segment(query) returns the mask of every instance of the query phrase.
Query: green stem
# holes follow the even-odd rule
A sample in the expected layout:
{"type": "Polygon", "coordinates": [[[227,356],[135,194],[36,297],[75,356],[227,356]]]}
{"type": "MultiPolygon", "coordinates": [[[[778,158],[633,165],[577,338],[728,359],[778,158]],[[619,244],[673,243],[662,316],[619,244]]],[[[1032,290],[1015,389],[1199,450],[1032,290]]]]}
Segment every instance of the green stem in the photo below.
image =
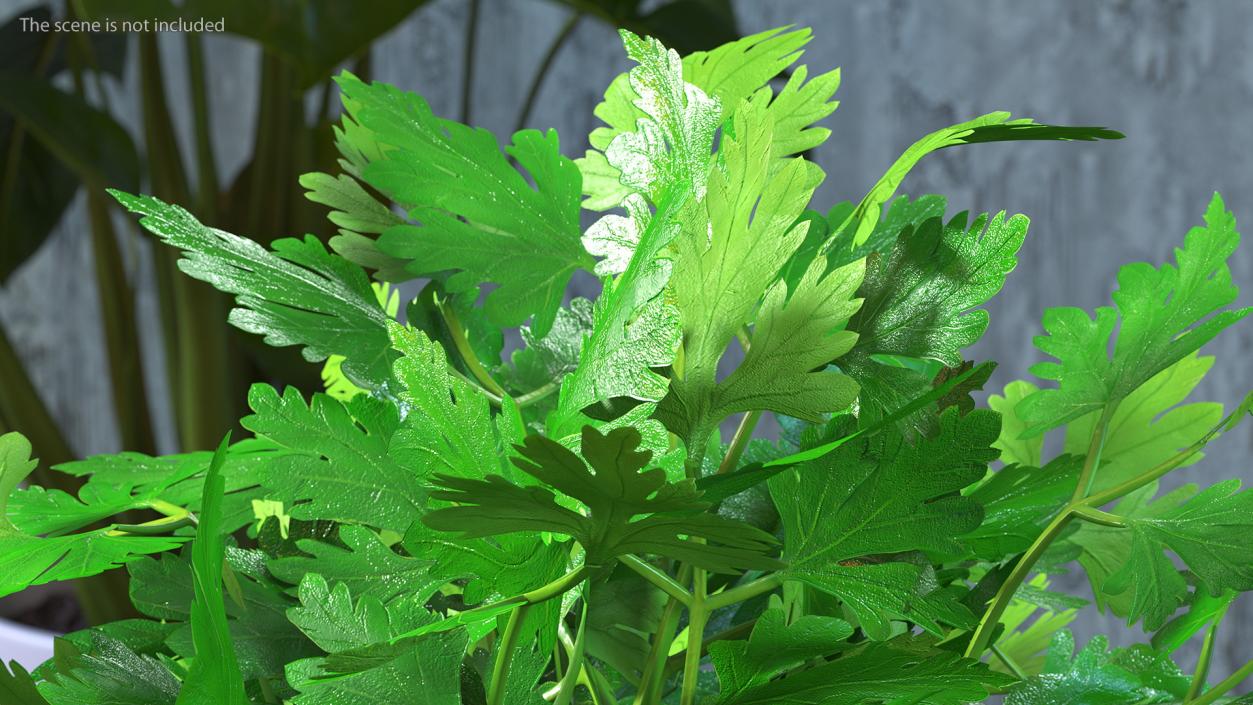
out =
{"type": "Polygon", "coordinates": [[[520,628],[530,608],[530,604],[521,604],[512,611],[500,641],[496,648],[496,660],[493,667],[490,688],[487,701],[488,705],[504,705],[504,700],[506,693],[506,684],[514,650],[520,637],[520,628]]]}
{"type": "Polygon", "coordinates": [[[1067,507],[1054,518],[1019,560],[994,597],[978,626],[965,653],[965,657],[978,659],[989,646],[993,634],[1005,610],[1008,606],[1017,590],[1054,539],[1061,533],[1074,515],[1071,507],[1067,507]]]}
{"type": "Polygon", "coordinates": [[[1123,517],[1085,505],[1079,505],[1072,508],[1073,513],[1076,517],[1094,524],[1114,528],[1125,528],[1129,525],[1123,517]]]}
{"type": "Polygon", "coordinates": [[[195,522],[193,518],[188,512],[181,516],[167,516],[139,524],[118,524],[107,534],[111,536],[134,535],[149,536],[164,535],[175,529],[187,526],[194,526],[195,522]]]}
{"type": "Polygon", "coordinates": [[[699,670],[702,657],[702,645],[703,633],[711,611],[705,603],[707,588],[707,574],[705,570],[696,567],[693,577],[693,597],[689,609],[688,639],[680,695],[680,705],[694,705],[699,677],[699,670]]]}
{"type": "Polygon", "coordinates": [[[477,29],[480,5],[480,0],[469,0],[467,14],[462,63],[463,69],[460,109],[460,123],[469,124],[472,117],[472,97],[474,78],[476,47],[477,29]]]}
{"type": "Polygon", "coordinates": [[[524,408],[540,401],[549,396],[560,389],[560,383],[555,381],[551,381],[531,391],[517,397],[513,400],[519,407],[524,408]]]}
{"type": "MultiPolygon", "coordinates": [[[[660,699],[660,693],[665,674],[665,664],[669,654],[670,646],[674,638],[682,604],[671,596],[664,609],[639,683],[639,687],[633,701],[633,705],[641,705],[657,703],[660,699]]],[[[691,577],[691,566],[685,563],[679,570],[678,580],[681,584],[691,577]]]]}
{"type": "Polygon", "coordinates": [[[667,594],[687,607],[692,604],[693,594],[682,585],[667,574],[649,563],[633,555],[627,554],[618,557],[621,562],[667,594]]]}
{"type": "Polygon", "coordinates": [[[709,596],[705,603],[706,607],[710,612],[742,602],[780,587],[784,581],[782,576],[778,573],[771,573],[749,582],[709,596]]]}
{"type": "Polygon", "coordinates": [[[1184,700],[1185,705],[1193,702],[1203,692],[1211,663],[1218,627],[1224,618],[1230,603],[1215,616],[1208,630],[1204,639],[1193,678],[1184,700]]]}
{"type": "Polygon", "coordinates": [[[614,705],[618,702],[614,695],[612,686],[604,675],[597,669],[585,663],[584,668],[584,679],[580,680],[588,689],[592,695],[593,705],[614,705]]]}
{"type": "Polygon", "coordinates": [[[990,649],[997,658],[1010,670],[1013,675],[1021,681],[1026,681],[1029,677],[1023,669],[996,644],[992,644],[990,649]]]}
{"type": "Polygon", "coordinates": [[[1207,692],[1193,701],[1188,705],[1210,705],[1218,699],[1237,686],[1253,673],[1253,660],[1243,666],[1229,677],[1216,685],[1207,692]]]}
{"type": "Polygon", "coordinates": [[[474,390],[486,398],[493,407],[498,408],[502,407],[503,399],[480,385],[473,380],[467,377],[453,365],[449,364],[446,369],[449,374],[463,381],[474,390]]]}
{"type": "Polygon", "coordinates": [[[1120,484],[1087,497],[1082,503],[1088,506],[1097,507],[1120,498],[1151,483],[1186,463],[1203,449],[1216,435],[1220,434],[1240,410],[1227,417],[1221,425],[1193,444],[1144,473],[1120,484]]]}
{"type": "Polygon", "coordinates": [[[548,48],[533,77],[523,104],[516,121],[515,132],[522,130],[528,121],[543,84],[553,62],[563,46],[573,33],[583,15],[582,10],[571,13],[548,48]]]}
{"type": "MultiPolygon", "coordinates": [[[[748,637],[756,623],[756,618],[737,624],[709,637],[702,640],[701,650],[703,655],[707,653],[710,644],[728,640],[742,640],[748,637]]],[[[667,658],[666,665],[664,671],[667,675],[681,670],[686,658],[686,654],[676,654],[667,658]]]]}
{"type": "MultiPolygon", "coordinates": [[[[992,601],[980,622],[965,653],[969,658],[979,658],[988,647],[994,631],[1017,589],[1054,539],[1060,534],[1071,518],[1077,517],[1108,526],[1124,526],[1125,522],[1119,517],[1095,509],[1122,497],[1160,478],[1188,461],[1217,436],[1234,427],[1250,409],[1253,398],[1251,393],[1239,406],[1220,423],[1191,445],[1143,474],[1115,486],[1076,501],[1064,508],[1046,527],[1021,558],[992,601]]],[[[1102,442],[1096,438],[1103,435],[1108,419],[1104,413],[1093,438],[1093,443],[1077,488],[1090,484],[1097,461],[1093,459],[1093,448],[1098,456],[1102,442]]]]}
{"type": "Polygon", "coordinates": [[[202,36],[197,33],[186,33],[185,40],[187,67],[191,97],[194,134],[197,159],[197,209],[199,217],[209,223],[217,220],[216,210],[219,184],[210,120],[211,115],[206,84],[202,36]]]}
{"type": "Polygon", "coordinates": [[[738,425],[727,452],[717,470],[717,474],[725,474],[733,471],[737,466],[756,425],[761,418],[762,412],[758,410],[754,410],[745,414],[738,425]]]}
{"type": "Polygon", "coordinates": [[[1090,492],[1095,479],[1107,433],[1109,422],[1118,404],[1106,404],[1094,428],[1084,464],[1070,503],[1076,503],[1084,499],[1090,492]]]}
{"type": "Polygon", "coordinates": [[[493,394],[502,399],[508,394],[490,375],[479,359],[469,342],[466,331],[455,312],[450,302],[437,300],[436,304],[444,320],[454,344],[470,372],[482,386],[493,394]]]}
{"type": "Polygon", "coordinates": [[[559,691],[553,705],[570,705],[578,683],[584,672],[584,665],[585,643],[587,632],[590,631],[588,621],[588,612],[590,584],[584,588],[582,612],[579,628],[570,657],[566,673],[559,684],[559,691]]]}

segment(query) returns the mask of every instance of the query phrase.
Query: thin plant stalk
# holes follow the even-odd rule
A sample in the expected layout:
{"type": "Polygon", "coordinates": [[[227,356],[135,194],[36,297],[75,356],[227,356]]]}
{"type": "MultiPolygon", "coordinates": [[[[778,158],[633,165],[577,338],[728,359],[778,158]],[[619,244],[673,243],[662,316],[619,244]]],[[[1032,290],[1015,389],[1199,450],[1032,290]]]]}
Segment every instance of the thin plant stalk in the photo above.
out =
{"type": "Polygon", "coordinates": [[[539,64],[529,86],[528,91],[516,120],[514,131],[520,131],[526,127],[539,95],[553,63],[563,47],[573,34],[583,16],[582,11],[575,11],[570,14],[550,44],[539,64]]]}

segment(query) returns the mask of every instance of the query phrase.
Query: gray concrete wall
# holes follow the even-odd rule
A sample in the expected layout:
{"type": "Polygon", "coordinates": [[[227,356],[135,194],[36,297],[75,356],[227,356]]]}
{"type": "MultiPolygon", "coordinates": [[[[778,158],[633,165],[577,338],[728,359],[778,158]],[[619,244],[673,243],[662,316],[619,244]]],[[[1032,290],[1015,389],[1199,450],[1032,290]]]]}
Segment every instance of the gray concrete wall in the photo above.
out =
{"type": "MultiPolygon", "coordinates": [[[[995,384],[1021,377],[1041,355],[1030,345],[1045,307],[1107,305],[1118,266],[1134,260],[1161,263],[1201,216],[1211,193],[1219,189],[1246,228],[1253,222],[1253,135],[1247,127],[1253,110],[1253,46],[1246,40],[1253,23],[1253,4],[1240,0],[1181,1],[1071,0],[1049,2],[744,0],[737,3],[743,33],[791,23],[813,27],[816,37],[803,59],[816,70],[843,66],[842,106],[827,123],[835,133],[815,156],[828,175],[814,206],[859,198],[903,148],[928,131],[998,108],[1056,123],[1106,125],[1126,132],[1128,140],[1112,143],[983,145],[950,150],[928,158],[904,183],[904,193],[946,193],[953,209],[1025,212],[1033,222],[1021,265],[991,309],[992,326],[974,356],[1001,361],[995,384]]],[[[47,400],[80,454],[116,451],[81,204],[39,255],[0,292],[0,318],[27,360],[47,400]]],[[[509,131],[535,65],[565,17],[565,10],[540,0],[484,0],[474,122],[499,132],[509,131]]],[[[464,9],[462,0],[435,0],[380,43],[374,52],[375,77],[424,94],[440,114],[455,116],[460,83],[464,9]]],[[[534,126],[559,128],[568,155],[580,154],[594,122],[591,111],[609,80],[627,67],[612,28],[584,21],[558,60],[530,122],[534,126]]],[[[233,176],[250,148],[256,82],[254,49],[224,35],[208,42],[216,135],[224,177],[233,176]]],[[[1253,385],[1253,324],[1244,324],[1205,349],[1219,359],[1196,398],[1233,404],[1253,385]]],[[[1205,462],[1180,474],[1205,483],[1229,476],[1253,477],[1253,423],[1224,438],[1205,462]]],[[[1253,600],[1244,598],[1228,621],[1213,673],[1224,675],[1253,656],[1242,633],[1253,628],[1253,600]]],[[[135,240],[132,259],[145,321],[157,320],[145,246],[135,240]]],[[[1117,644],[1143,640],[1113,619],[1092,614],[1075,625],[1081,639],[1108,630],[1117,644]]],[[[186,106],[180,43],[166,36],[171,100],[186,106]]],[[[1253,246],[1234,258],[1233,277],[1246,290],[1241,303],[1253,304],[1253,246]]],[[[136,124],[133,70],[113,98],[131,124],[136,124]]],[[[7,15],[25,2],[3,0],[0,12],[7,15]]],[[[186,139],[191,127],[184,110],[178,117],[186,139]]],[[[152,365],[152,387],[160,385],[159,366],[152,365]]]]}

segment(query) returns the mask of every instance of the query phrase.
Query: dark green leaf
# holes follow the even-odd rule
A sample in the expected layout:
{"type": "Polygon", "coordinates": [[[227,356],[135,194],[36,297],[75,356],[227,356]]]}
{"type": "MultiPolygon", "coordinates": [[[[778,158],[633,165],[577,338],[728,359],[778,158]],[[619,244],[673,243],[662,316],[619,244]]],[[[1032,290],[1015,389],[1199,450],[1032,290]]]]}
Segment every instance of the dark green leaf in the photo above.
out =
{"type": "Polygon", "coordinates": [[[470,538],[526,531],[550,531],[573,537],[585,548],[588,565],[605,566],[614,556],[624,553],[651,554],[681,559],[711,570],[728,571],[734,567],[772,568],[778,563],[764,554],[774,538],[745,524],[698,512],[704,508],[690,483],[669,484],[661,467],[643,471],[652,454],[639,449],[641,433],[630,427],[616,429],[604,435],[591,426],[583,428],[581,457],[553,440],[529,435],[513,462],[523,472],[587,506],[587,516],[558,504],[552,491],[540,486],[520,487],[494,474],[481,481],[438,474],[433,481],[440,487],[431,497],[456,504],[426,514],[422,521],[432,528],[470,538]]]}
{"type": "Polygon", "coordinates": [[[1008,677],[991,671],[983,664],[963,658],[952,652],[935,649],[932,639],[904,636],[887,642],[877,642],[859,648],[829,662],[791,674],[785,679],[760,684],[726,700],[720,700],[719,705],[860,705],[868,702],[909,703],[916,705],[957,705],[986,699],[989,691],[1012,682],[1008,677]]]}
{"type": "MultiPolygon", "coordinates": [[[[941,612],[921,598],[931,590],[920,584],[921,573],[914,564],[858,560],[862,557],[916,550],[961,553],[958,537],[978,526],[984,513],[974,500],[954,494],[983,476],[996,451],[990,447],[998,430],[998,417],[992,412],[976,411],[962,417],[954,408],[941,416],[939,435],[909,444],[900,433],[875,437],[845,445],[834,452],[772,478],[768,486],[784,523],[787,575],[841,598],[857,613],[867,631],[882,639],[888,635],[885,615],[899,616],[916,609],[918,615],[909,617],[933,630],[937,619],[965,621],[970,615],[954,604],[941,612]]],[[[952,599],[936,594],[942,602],[952,599]]]]}

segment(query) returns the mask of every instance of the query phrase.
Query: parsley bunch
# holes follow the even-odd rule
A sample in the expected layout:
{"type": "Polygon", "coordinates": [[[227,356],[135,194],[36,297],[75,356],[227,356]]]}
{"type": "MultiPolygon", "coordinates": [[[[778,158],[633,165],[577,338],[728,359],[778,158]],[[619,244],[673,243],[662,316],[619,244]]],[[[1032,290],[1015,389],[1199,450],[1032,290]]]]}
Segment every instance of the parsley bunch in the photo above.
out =
{"type": "Polygon", "coordinates": [[[1249,412],[1184,401],[1213,363],[1198,348],[1244,316],[1227,265],[1239,236],[1219,196],[1169,264],[1124,266],[1110,308],[1047,310],[1037,346],[1053,359],[1032,368],[1047,386],[1015,381],[978,409],[973,398],[992,370],[963,356],[988,326],[983,304],[1003,287],[1028,230],[1025,216],[946,214],[944,198],[895,195],[909,169],[934,150],[986,141],[1118,139],[1106,128],[1050,126],[996,112],[929,134],[908,149],[860,202],[813,210],[823,171],[802,155],[824,143],[840,77],[798,64],[809,30],[773,30],[683,58],[654,39],[621,32],[632,68],[609,85],[585,156],[567,159],[554,131],[520,130],[503,149],[491,133],[435,116],[421,96],[340,75],[344,115],[335,135],[342,174],[307,174],[300,182],[341,230],[326,244],[314,238],[275,240],[271,249],[203,224],[175,204],[114,191],[153,236],[182,252],[182,271],[236,297],[231,323],[325,366],[326,394],[254,385],[242,425],[252,436],[209,452],[95,457],[54,468],[86,480],[78,496],[20,484],[36,465],[21,435],[0,436],[0,594],[126,566],[139,619],[96,626],[60,639],[56,658],[34,672],[0,669],[3,702],[27,705],[290,703],[294,705],[557,705],[963,703],[1006,692],[1008,704],[1216,702],[1253,669],[1253,664],[1208,689],[1208,657],[1228,603],[1253,587],[1253,497],[1233,481],[1158,494],[1157,479],[1200,458],[1202,448],[1249,412]],[[1099,605],[1152,632],[1150,643],[1121,650],[1095,639],[1076,654],[1067,626],[1086,601],[1049,590],[1048,576],[1078,562],[1091,580],[1099,605]],[[1194,676],[1184,675],[1169,654],[1204,630],[1206,648],[1194,676]],[[601,280],[596,299],[567,298],[571,275],[584,269],[601,280]],[[777,442],[752,437],[757,420],[769,412],[784,430],[777,442]],[[422,279],[418,295],[402,301],[393,283],[422,279]],[[517,328],[524,343],[505,359],[504,331],[517,328]],[[1065,436],[1055,457],[1043,458],[1047,433],[1065,436]],[[580,209],[606,213],[583,231],[580,209]]]}

